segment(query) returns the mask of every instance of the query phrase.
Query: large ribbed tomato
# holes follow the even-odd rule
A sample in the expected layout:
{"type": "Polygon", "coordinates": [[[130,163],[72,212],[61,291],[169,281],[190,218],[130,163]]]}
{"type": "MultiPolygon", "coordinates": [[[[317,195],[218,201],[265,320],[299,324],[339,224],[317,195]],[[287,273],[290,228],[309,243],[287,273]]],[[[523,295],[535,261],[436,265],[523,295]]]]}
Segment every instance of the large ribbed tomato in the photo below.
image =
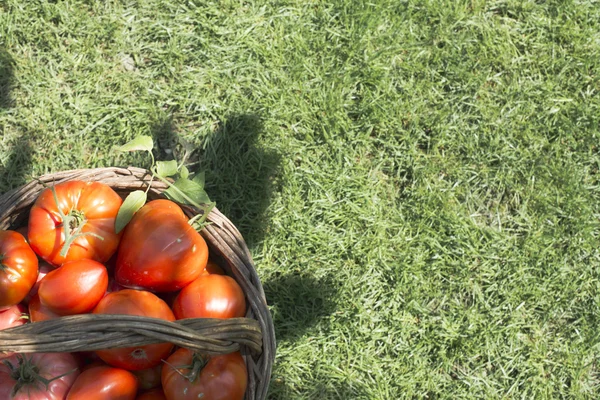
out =
{"type": "Polygon", "coordinates": [[[203,357],[187,349],[183,348],[178,350],[169,357],[162,370],[162,380],[163,390],[168,400],[195,400],[199,399],[210,400],[243,400],[247,385],[247,370],[244,360],[239,352],[229,354],[203,357]]]}
{"type": "MultiPolygon", "coordinates": [[[[93,314],[119,314],[143,316],[163,319],[174,322],[175,317],[166,303],[151,292],[126,289],[107,294],[98,304],[94,310],[93,314]]],[[[173,347],[173,343],[158,343],[141,346],[100,350],[96,353],[103,361],[112,366],[129,370],[141,370],[154,367],[170,354],[173,347]]]]}
{"type": "Polygon", "coordinates": [[[7,309],[23,300],[35,284],[38,274],[38,260],[34,252],[27,243],[23,235],[14,231],[0,231],[0,311],[7,309]]]}
{"type": "Polygon", "coordinates": [[[15,354],[0,363],[0,399],[5,400],[64,400],[69,390],[80,372],[77,359],[70,353],[35,353],[31,354],[15,354]]]}
{"type": "Polygon", "coordinates": [[[115,273],[115,280],[121,285],[132,288],[139,288],[157,292],[169,292],[179,290],[196,279],[205,269],[208,258],[208,248],[206,242],[200,235],[189,223],[180,207],[172,201],[160,199],[152,201],[143,206],[134,216],[125,229],[118,252],[115,273]]]}
{"type": "Polygon", "coordinates": [[[96,182],[68,181],[43,190],[30,211],[28,230],[28,236],[31,247],[42,258],[55,266],[59,266],[68,261],[83,259],[91,259],[101,262],[107,262],[117,249],[121,235],[115,232],[115,219],[122,202],[121,197],[110,187],[104,183],[96,182]],[[68,237],[73,237],[73,242],[65,246],[68,237]]]}

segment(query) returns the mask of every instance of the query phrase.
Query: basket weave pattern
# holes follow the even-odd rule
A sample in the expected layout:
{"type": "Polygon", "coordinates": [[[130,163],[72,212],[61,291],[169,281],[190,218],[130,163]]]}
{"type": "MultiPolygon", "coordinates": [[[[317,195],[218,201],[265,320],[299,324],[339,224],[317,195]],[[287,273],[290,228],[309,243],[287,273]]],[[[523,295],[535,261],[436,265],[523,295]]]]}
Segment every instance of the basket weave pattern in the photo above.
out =
{"type": "MultiPolygon", "coordinates": [[[[248,369],[247,400],[266,400],[275,353],[275,335],[271,315],[268,309],[263,288],[246,244],[236,227],[214,207],[207,219],[210,223],[200,233],[208,243],[211,254],[218,256],[225,271],[237,281],[246,295],[248,306],[246,318],[236,318],[227,320],[207,319],[190,319],[171,322],[151,318],[120,315],[78,315],[24,325],[0,332],[0,351],[23,352],[64,352],[89,351],[119,347],[127,347],[160,342],[170,342],[183,347],[214,354],[222,354],[242,350],[248,369]]],[[[162,194],[168,185],[152,179],[151,173],[144,168],[106,168],[73,170],[47,175],[9,192],[0,197],[0,229],[14,229],[26,225],[30,209],[40,193],[48,186],[70,180],[99,181],[108,185],[123,197],[133,190],[145,190],[151,182],[149,199],[165,198],[162,194]]],[[[183,212],[190,218],[200,213],[196,208],[182,205],[183,212]]]]}

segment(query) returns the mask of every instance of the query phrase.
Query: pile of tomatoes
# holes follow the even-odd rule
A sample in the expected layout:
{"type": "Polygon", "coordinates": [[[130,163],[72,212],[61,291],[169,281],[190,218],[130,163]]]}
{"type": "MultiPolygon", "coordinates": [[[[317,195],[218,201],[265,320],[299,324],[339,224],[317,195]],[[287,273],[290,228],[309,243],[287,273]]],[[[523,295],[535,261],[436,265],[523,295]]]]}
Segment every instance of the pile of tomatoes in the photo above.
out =
{"type": "MultiPolygon", "coordinates": [[[[243,291],[237,283],[210,260],[206,242],[192,226],[178,205],[167,199],[149,201],[135,214],[122,231],[116,233],[115,222],[123,200],[111,187],[99,182],[70,181],[57,184],[42,191],[31,209],[27,226],[15,231],[0,231],[0,329],[81,313],[139,315],[172,321],[187,318],[230,318],[246,316],[246,304],[243,291]]],[[[246,365],[240,353],[212,356],[196,353],[184,348],[176,348],[169,342],[128,348],[116,348],[87,353],[0,354],[0,399],[86,399],[167,399],[171,400],[200,399],[243,399],[247,383],[246,365]]]]}

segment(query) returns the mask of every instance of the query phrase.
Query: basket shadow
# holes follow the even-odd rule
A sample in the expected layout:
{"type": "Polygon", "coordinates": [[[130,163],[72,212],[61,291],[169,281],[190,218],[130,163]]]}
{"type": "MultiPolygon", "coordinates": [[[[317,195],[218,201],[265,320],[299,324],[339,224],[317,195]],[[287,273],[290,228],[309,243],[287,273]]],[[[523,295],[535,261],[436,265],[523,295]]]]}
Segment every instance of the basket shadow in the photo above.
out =
{"type": "Polygon", "coordinates": [[[357,386],[354,382],[352,386],[333,381],[324,377],[316,377],[315,380],[328,381],[327,385],[320,383],[311,385],[307,382],[306,386],[299,388],[293,387],[285,382],[285,380],[277,378],[271,380],[269,389],[268,400],[310,399],[331,400],[343,400],[361,398],[369,398],[371,397],[365,387],[357,386]]]}
{"type": "Polygon", "coordinates": [[[268,221],[267,211],[274,188],[274,183],[280,161],[280,155],[275,151],[263,148],[256,141],[263,131],[263,124],[258,116],[249,114],[234,114],[223,119],[216,129],[205,137],[201,147],[193,146],[186,142],[178,133],[172,117],[168,117],[158,121],[152,128],[152,134],[159,148],[158,160],[176,159],[180,161],[183,156],[190,165],[189,169],[193,172],[205,171],[206,191],[222,213],[228,217],[241,233],[250,248],[258,244],[263,240],[268,221]]]}
{"type": "Polygon", "coordinates": [[[312,328],[321,320],[332,314],[336,309],[336,300],[338,292],[336,283],[328,278],[318,280],[314,277],[295,274],[286,275],[266,279],[263,283],[265,294],[271,306],[277,342],[286,341],[294,342],[303,336],[308,330],[312,328]]]}
{"type": "Polygon", "coordinates": [[[10,108],[13,104],[11,96],[11,92],[13,85],[13,71],[14,61],[8,52],[0,47],[0,108],[10,108]]]}
{"type": "MultiPolygon", "coordinates": [[[[9,150],[4,154],[7,154],[6,159],[0,154],[0,193],[4,193],[25,183],[29,169],[31,165],[34,152],[34,148],[30,135],[26,133],[22,133],[20,137],[9,139],[9,150]]],[[[0,113],[14,106],[14,102],[12,98],[11,93],[14,83],[14,76],[13,71],[14,65],[14,61],[10,54],[4,49],[0,48],[0,113]]]]}

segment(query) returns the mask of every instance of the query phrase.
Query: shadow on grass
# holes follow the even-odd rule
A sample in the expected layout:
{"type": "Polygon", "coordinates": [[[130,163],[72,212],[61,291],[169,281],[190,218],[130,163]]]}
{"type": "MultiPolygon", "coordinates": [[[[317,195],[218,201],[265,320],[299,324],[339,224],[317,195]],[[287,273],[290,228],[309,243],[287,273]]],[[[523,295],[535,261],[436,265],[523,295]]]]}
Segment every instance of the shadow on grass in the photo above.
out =
{"type": "MultiPolygon", "coordinates": [[[[328,277],[317,279],[311,276],[292,273],[284,275],[272,277],[263,282],[265,293],[272,310],[275,331],[278,342],[286,341],[293,344],[302,338],[310,330],[316,327],[318,323],[333,314],[337,308],[336,301],[339,285],[332,279],[328,277]]],[[[338,385],[326,376],[321,379],[313,377],[314,386],[307,382],[301,387],[294,387],[286,382],[284,376],[273,375],[270,385],[268,398],[274,400],[285,400],[297,398],[340,399],[349,399],[366,396],[361,388],[338,385]],[[321,385],[319,382],[328,381],[328,386],[321,385]]],[[[324,358],[321,363],[329,363],[324,358]]]]}
{"type": "MultiPolygon", "coordinates": [[[[31,164],[33,152],[32,139],[28,134],[22,134],[21,137],[11,139],[12,145],[6,158],[0,156],[0,193],[4,193],[25,183],[26,176],[31,164]]],[[[14,83],[14,73],[13,75],[14,62],[10,54],[4,49],[0,48],[0,113],[13,107],[14,103],[11,93],[14,83]]],[[[4,135],[4,132],[0,132],[0,135],[4,135]]]]}
{"type": "Polygon", "coordinates": [[[281,379],[276,378],[271,381],[269,389],[268,398],[270,400],[308,399],[333,400],[342,400],[362,398],[372,398],[365,387],[349,386],[342,383],[334,383],[330,381],[328,385],[318,384],[314,386],[310,387],[294,388],[281,379]]]}
{"type": "Polygon", "coordinates": [[[180,159],[186,156],[192,172],[205,171],[206,177],[206,191],[222,213],[227,216],[240,231],[250,248],[263,240],[268,221],[266,210],[272,197],[274,181],[281,158],[277,152],[257,146],[257,139],[264,129],[259,116],[248,114],[235,114],[227,117],[219,125],[205,140],[202,149],[193,147],[178,135],[176,125],[171,117],[158,121],[151,130],[158,148],[157,160],[180,159]]]}
{"type": "Polygon", "coordinates": [[[295,341],[300,338],[310,329],[314,327],[321,318],[331,315],[336,309],[335,299],[338,293],[337,284],[328,278],[318,280],[314,277],[295,274],[288,274],[281,276],[272,277],[263,282],[266,297],[272,308],[276,336],[278,340],[295,341]]]}

